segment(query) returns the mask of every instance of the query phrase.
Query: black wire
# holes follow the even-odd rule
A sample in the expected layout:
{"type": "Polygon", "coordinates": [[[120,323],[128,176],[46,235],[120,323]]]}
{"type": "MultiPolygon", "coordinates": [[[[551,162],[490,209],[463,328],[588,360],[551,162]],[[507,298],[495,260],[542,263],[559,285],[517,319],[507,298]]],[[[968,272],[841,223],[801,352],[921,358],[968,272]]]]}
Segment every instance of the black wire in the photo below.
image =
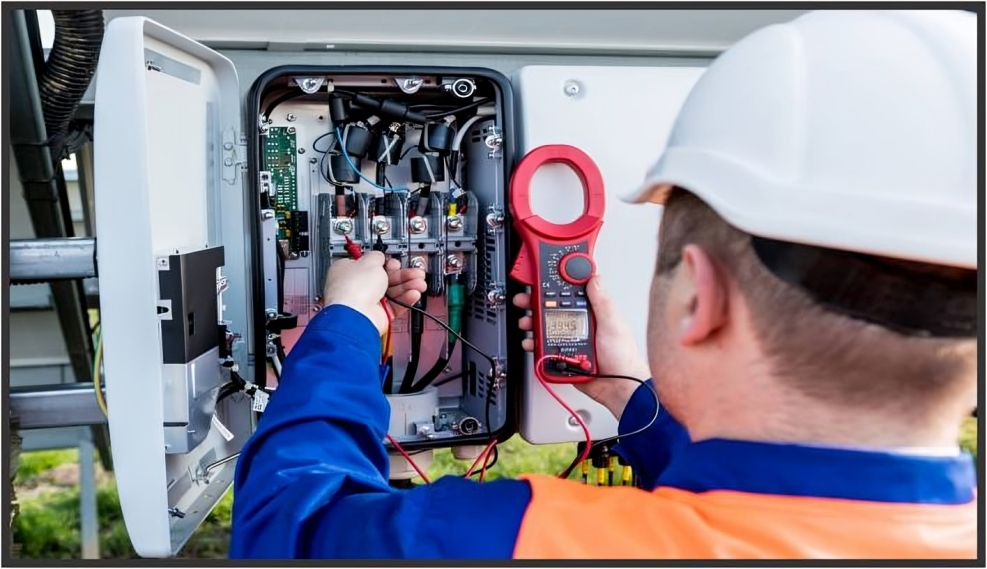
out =
{"type": "MultiPolygon", "coordinates": [[[[481,465],[481,468],[475,471],[470,474],[470,477],[477,476],[483,472],[488,471],[496,465],[499,459],[499,454],[498,445],[493,445],[491,452],[493,453],[493,457],[492,461],[484,466],[481,465]]],[[[485,462],[487,457],[484,457],[484,462],[485,462]]]]}
{"type": "Polygon", "coordinates": [[[320,150],[315,146],[319,141],[329,136],[334,136],[334,132],[330,131],[321,135],[315,139],[312,143],[312,147],[313,151],[324,154],[329,152],[332,148],[335,142],[335,140],[331,146],[325,150],[320,150]]]}
{"type": "Polygon", "coordinates": [[[455,336],[449,344],[446,356],[440,356],[429,370],[413,385],[409,387],[408,393],[417,393],[422,391],[428,387],[447,367],[455,349],[456,341],[455,336]]]}
{"type": "Polygon", "coordinates": [[[306,95],[300,94],[293,89],[285,94],[275,99],[272,103],[267,106],[265,112],[262,114],[266,117],[269,117],[276,107],[283,103],[295,98],[300,98],[306,95]]]}
{"type": "Polygon", "coordinates": [[[275,243],[277,263],[277,276],[278,280],[277,285],[277,297],[278,305],[277,309],[280,313],[284,306],[284,283],[286,275],[284,253],[279,243],[275,243]]]}
{"type": "Polygon", "coordinates": [[[487,99],[483,99],[455,109],[436,114],[426,115],[426,118],[430,119],[436,119],[443,118],[476,108],[485,104],[491,101],[488,97],[487,99]]]}
{"type": "MultiPolygon", "coordinates": [[[[649,386],[648,389],[652,393],[655,405],[655,410],[651,418],[647,424],[642,427],[624,435],[619,435],[603,439],[592,444],[590,452],[594,449],[621,439],[637,435],[649,429],[655,422],[659,416],[660,406],[660,401],[658,395],[653,386],[649,386]]],[[[597,379],[622,379],[635,382],[642,386],[647,385],[646,381],[629,376],[610,374],[595,374],[569,369],[574,373],[597,379]]],[[[560,476],[562,478],[567,478],[580,462],[579,459],[582,453],[579,453],[573,461],[560,476]]]]}
{"type": "MultiPolygon", "coordinates": [[[[490,407],[492,403],[492,387],[495,381],[497,370],[496,360],[467,340],[461,335],[455,331],[447,324],[440,319],[426,311],[421,311],[424,316],[432,320],[453,335],[466,346],[482,357],[487,360],[490,365],[490,373],[488,376],[488,383],[486,391],[486,398],[485,417],[488,432],[492,433],[489,417],[490,407]]],[[[396,304],[410,310],[421,310],[415,307],[386,295],[387,299],[396,304]]]]}
{"type": "Polygon", "coordinates": [[[461,373],[454,374],[450,376],[443,378],[433,383],[432,386],[437,388],[456,380],[462,378],[466,374],[463,372],[459,372],[461,373]]]}
{"type": "MultiPolygon", "coordinates": [[[[418,333],[412,333],[411,340],[411,344],[410,359],[407,366],[399,388],[399,393],[412,393],[420,391],[414,383],[414,379],[417,372],[421,354],[422,334],[418,333]]],[[[422,389],[428,385],[422,385],[422,389]]]]}
{"type": "Polygon", "coordinates": [[[466,346],[485,359],[491,364],[491,370],[495,371],[496,367],[496,363],[495,359],[467,340],[460,334],[455,331],[446,323],[437,317],[427,312],[389,296],[386,296],[388,300],[406,309],[420,311],[426,317],[430,319],[452,334],[461,342],[466,346]]]}

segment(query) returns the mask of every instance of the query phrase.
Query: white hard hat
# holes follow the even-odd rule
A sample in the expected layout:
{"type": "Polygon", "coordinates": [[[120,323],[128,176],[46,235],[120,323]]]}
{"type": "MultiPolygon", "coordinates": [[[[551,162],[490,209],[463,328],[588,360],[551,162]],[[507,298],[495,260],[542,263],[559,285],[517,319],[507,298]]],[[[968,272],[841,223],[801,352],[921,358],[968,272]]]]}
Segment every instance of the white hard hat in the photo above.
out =
{"type": "Polygon", "coordinates": [[[956,11],[824,11],[810,13],[787,24],[766,27],[741,40],[713,62],[687,98],[662,156],[649,172],[646,182],[626,201],[663,203],[674,185],[691,191],[741,231],[765,238],[888,257],[973,269],[977,267],[977,124],[977,20],[974,14],[956,11]]]}

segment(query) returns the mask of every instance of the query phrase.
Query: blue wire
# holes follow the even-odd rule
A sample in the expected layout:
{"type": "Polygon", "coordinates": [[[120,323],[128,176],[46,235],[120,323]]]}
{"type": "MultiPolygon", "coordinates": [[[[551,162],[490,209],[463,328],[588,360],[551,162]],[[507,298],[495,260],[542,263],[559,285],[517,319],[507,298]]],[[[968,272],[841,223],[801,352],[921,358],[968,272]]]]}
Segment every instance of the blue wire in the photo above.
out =
{"type": "Polygon", "coordinates": [[[351,168],[356,171],[361,179],[375,188],[384,192],[402,192],[407,193],[410,191],[406,188],[387,188],[379,185],[367,178],[354,163],[346,151],[346,143],[338,126],[335,127],[336,137],[340,142],[342,153],[346,161],[351,168]]]}

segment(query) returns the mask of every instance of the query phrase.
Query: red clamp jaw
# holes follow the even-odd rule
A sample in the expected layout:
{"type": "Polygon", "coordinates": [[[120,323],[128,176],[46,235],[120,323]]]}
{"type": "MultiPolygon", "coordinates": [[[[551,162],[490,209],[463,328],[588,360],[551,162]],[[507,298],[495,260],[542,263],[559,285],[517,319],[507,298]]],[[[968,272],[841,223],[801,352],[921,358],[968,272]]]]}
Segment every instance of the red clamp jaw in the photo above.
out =
{"type": "Polygon", "coordinates": [[[593,254],[605,210],[605,190],[601,173],[591,158],[579,149],[566,145],[545,145],[532,150],[518,164],[510,184],[510,206],[515,228],[522,240],[522,246],[511,272],[512,279],[530,287],[535,347],[536,375],[544,381],[554,383],[581,383],[593,379],[588,374],[597,373],[595,350],[595,321],[586,292],[586,284],[596,272],[593,254]],[[568,165],[578,176],[582,184],[584,210],[581,216],[570,223],[561,225],[549,222],[534,213],[530,205],[531,181],[539,167],[554,163],[568,165]]]}

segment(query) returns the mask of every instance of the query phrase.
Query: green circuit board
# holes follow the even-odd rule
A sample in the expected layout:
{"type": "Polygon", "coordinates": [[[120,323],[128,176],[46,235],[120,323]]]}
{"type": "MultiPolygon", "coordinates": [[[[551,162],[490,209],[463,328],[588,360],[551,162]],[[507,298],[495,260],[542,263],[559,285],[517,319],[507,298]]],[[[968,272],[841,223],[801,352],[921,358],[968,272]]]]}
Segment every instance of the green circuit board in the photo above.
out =
{"type": "Polygon", "coordinates": [[[265,143],[265,159],[266,169],[270,171],[275,190],[274,199],[274,206],[278,223],[278,240],[290,238],[287,220],[290,212],[298,209],[297,176],[297,140],[293,127],[269,127],[265,143]]]}

